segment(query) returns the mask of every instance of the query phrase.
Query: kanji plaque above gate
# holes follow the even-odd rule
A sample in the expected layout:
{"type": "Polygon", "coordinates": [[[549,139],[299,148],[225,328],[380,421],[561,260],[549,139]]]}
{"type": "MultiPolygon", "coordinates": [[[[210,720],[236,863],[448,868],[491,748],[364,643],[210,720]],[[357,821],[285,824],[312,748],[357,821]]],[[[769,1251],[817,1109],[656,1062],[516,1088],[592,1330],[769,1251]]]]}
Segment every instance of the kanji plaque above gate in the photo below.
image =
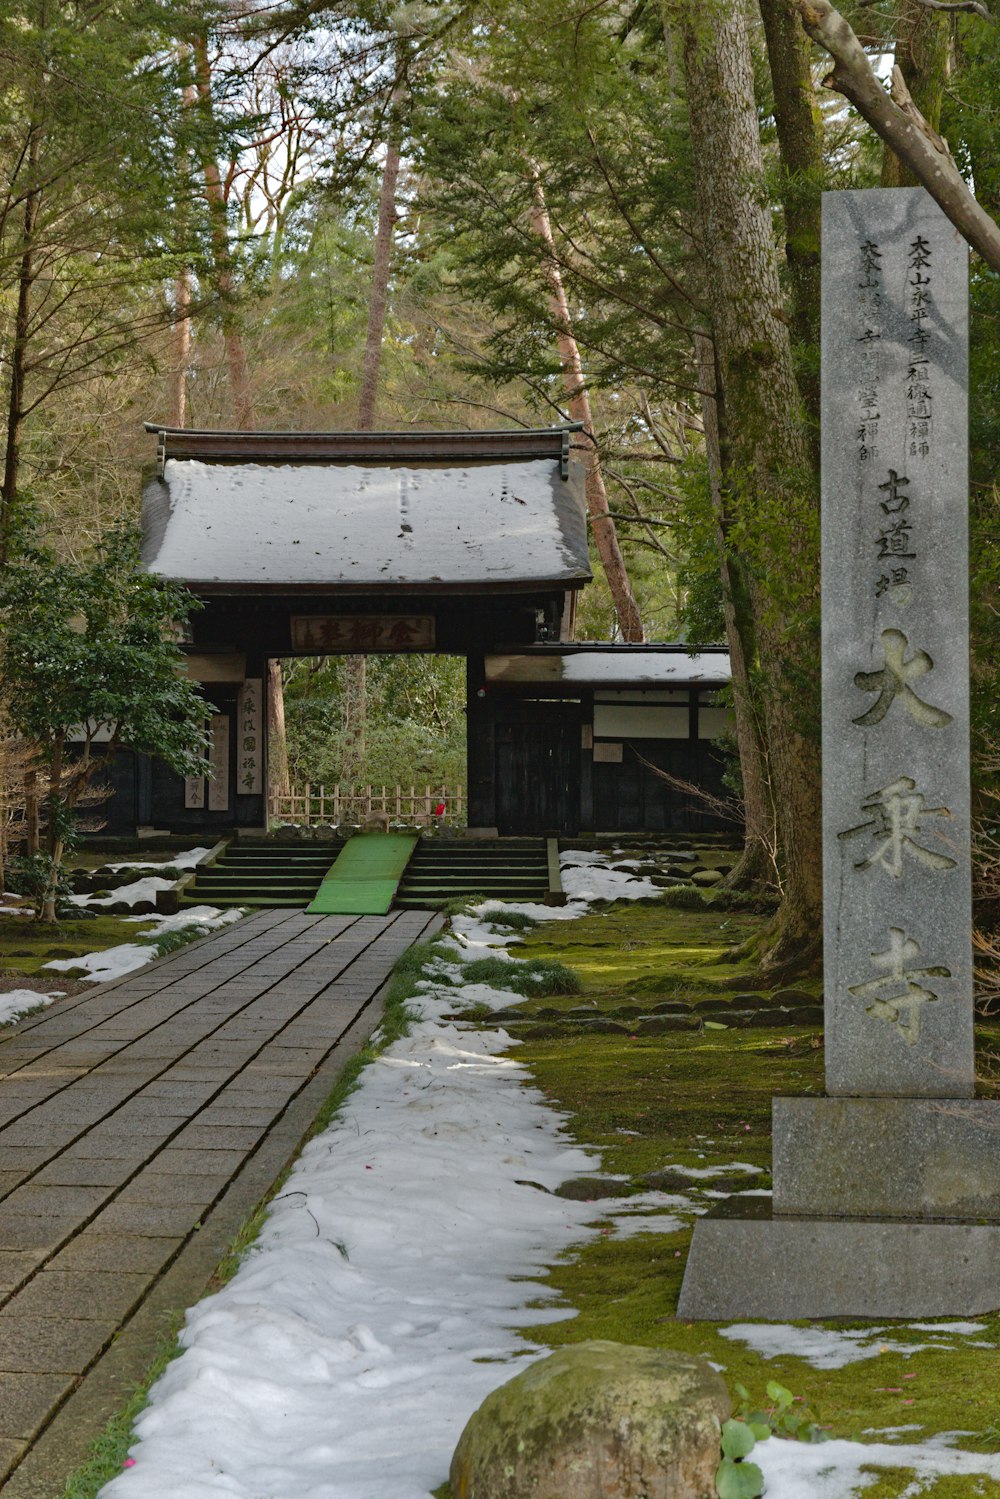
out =
{"type": "Polygon", "coordinates": [[[376,616],[345,615],[305,615],[291,617],[292,648],[297,651],[318,654],[420,651],[433,650],[435,645],[435,620],[433,616],[386,615],[376,616]]]}

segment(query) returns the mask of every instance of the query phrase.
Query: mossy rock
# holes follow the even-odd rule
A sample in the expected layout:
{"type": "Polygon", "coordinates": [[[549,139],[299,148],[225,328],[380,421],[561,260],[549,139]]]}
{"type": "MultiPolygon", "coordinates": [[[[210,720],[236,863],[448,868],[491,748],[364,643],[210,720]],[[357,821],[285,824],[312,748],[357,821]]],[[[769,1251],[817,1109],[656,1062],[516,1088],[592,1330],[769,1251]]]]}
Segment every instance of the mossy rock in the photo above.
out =
{"type": "Polygon", "coordinates": [[[487,1397],[465,1427],[451,1464],[450,1481],[455,1499],[604,1499],[611,1493],[618,1499],[714,1499],[722,1424],[732,1412],[726,1384],[706,1361],[692,1354],[592,1340],[567,1347],[534,1364],[487,1397]]]}
{"type": "Polygon", "coordinates": [[[580,1201],[589,1201],[620,1197],[628,1183],[598,1176],[586,1176],[569,1179],[554,1190],[556,1195],[567,1200],[580,1201]]]}

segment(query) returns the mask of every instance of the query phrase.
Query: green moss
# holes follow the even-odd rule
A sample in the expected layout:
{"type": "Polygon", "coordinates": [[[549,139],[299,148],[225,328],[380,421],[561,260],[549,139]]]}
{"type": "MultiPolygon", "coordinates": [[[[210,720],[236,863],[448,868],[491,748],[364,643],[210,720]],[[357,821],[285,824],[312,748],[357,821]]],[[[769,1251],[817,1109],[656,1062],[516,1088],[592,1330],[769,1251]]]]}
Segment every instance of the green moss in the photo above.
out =
{"type": "Polygon", "coordinates": [[[574,970],[551,958],[532,957],[526,960],[510,960],[498,957],[484,957],[464,963],[462,973],[464,982],[486,984],[530,997],[566,996],[579,994],[581,987],[580,978],[574,970]]]}
{"type": "MultiPolygon", "coordinates": [[[[958,1443],[971,1450],[995,1451],[1000,1441],[1000,1315],[977,1318],[987,1329],[976,1339],[994,1346],[976,1347],[956,1336],[946,1347],[905,1354],[888,1351],[840,1369],[822,1370],[791,1354],[765,1359],[740,1342],[722,1338],[716,1324],[678,1322],[676,1308],[691,1230],[617,1238],[607,1224],[603,1232],[553,1267],[547,1281],[578,1314],[531,1330],[532,1338],[552,1348],[588,1339],[607,1339],[705,1354],[721,1366],[731,1387],[740,1382],[760,1401],[768,1381],[777,1380],[804,1398],[835,1435],[874,1442],[873,1430],[913,1424],[921,1430],[899,1435],[902,1443],[953,1430],[980,1433],[958,1443]]],[[[747,1184],[769,1184],[771,1098],[823,1090],[822,1054],[819,1033],[800,1027],[630,1037],[590,1033],[523,1042],[515,1052],[553,1104],[569,1116],[569,1128],[582,1144],[600,1149],[604,1169],[627,1177],[626,1191],[648,1188],[647,1178],[672,1164],[704,1167],[742,1161],[765,1168],[747,1184]]],[[[601,1011],[611,1011],[636,989],[635,974],[657,970],[666,995],[683,999],[700,997],[713,954],[763,920],[742,915],[723,926],[718,912],[617,908],[570,923],[545,923],[528,937],[524,950],[579,966],[589,1000],[601,1011]]],[[[1000,1498],[1000,1485],[981,1476],[949,1477],[929,1482],[919,1491],[936,1499],[1000,1498]]],[[[896,1499],[915,1491],[912,1470],[882,1468],[864,1498],[896,1499]]],[[[927,1334],[894,1323],[885,1332],[894,1344],[926,1344],[927,1334]]],[[[985,1092],[995,1089],[994,1063],[980,1054],[985,1092]]],[[[667,1188],[697,1198],[699,1187],[680,1176],[667,1188]]],[[[830,1322],[829,1328],[864,1327],[864,1322],[830,1322]]],[[[601,1203],[594,1202],[594,1223],[601,1223],[601,1203]]]]}
{"type": "Polygon", "coordinates": [[[718,910],[702,902],[698,910],[678,909],[658,901],[651,903],[619,902],[571,922],[546,922],[527,934],[521,950],[527,957],[543,957],[568,964],[578,972],[584,993],[612,1006],[627,998],[725,997],[739,988],[740,974],[752,972],[752,963],[722,962],[724,953],[760,929],[761,917],[752,913],[718,910]]]}
{"type": "Polygon", "coordinates": [[[863,1488],[864,1499],[918,1499],[971,1499],[1000,1499],[1000,1483],[986,1476],[975,1477],[947,1476],[919,1483],[915,1469],[902,1467],[881,1468],[865,1465],[860,1471],[866,1475],[877,1475],[863,1488]]]}
{"type": "MultiPolygon", "coordinates": [[[[151,921],[137,922],[118,916],[102,915],[80,921],[62,920],[54,925],[41,923],[27,918],[4,917],[0,926],[0,969],[27,974],[37,974],[51,958],[56,947],[65,958],[77,957],[125,943],[135,942],[151,931],[151,921]]],[[[53,979],[59,976],[53,969],[53,979]]]]}

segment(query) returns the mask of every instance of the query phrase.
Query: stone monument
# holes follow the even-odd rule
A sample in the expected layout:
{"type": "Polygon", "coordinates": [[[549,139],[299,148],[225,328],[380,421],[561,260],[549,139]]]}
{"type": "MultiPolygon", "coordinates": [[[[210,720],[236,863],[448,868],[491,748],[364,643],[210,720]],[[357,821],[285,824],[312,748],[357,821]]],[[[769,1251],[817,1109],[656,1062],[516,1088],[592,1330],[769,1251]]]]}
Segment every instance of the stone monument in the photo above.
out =
{"type": "Polygon", "coordinates": [[[968,714],[967,245],[923,188],[832,192],[823,199],[822,451],[823,844],[826,1096],[773,1101],[773,1202],[732,1198],[697,1224],[678,1309],[686,1318],[969,1315],[1000,1307],[1000,1104],[974,1099],[968,714]]]}

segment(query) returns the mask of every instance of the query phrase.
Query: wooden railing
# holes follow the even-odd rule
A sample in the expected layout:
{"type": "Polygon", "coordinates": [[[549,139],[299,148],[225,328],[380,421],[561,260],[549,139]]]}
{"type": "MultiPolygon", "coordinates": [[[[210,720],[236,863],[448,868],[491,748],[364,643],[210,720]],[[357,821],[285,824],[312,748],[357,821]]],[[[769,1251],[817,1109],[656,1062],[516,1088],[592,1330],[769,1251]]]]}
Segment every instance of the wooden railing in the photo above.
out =
{"type": "Polygon", "coordinates": [[[294,789],[288,794],[272,794],[269,798],[269,817],[273,823],[309,826],[324,824],[362,824],[373,815],[385,814],[391,821],[427,825],[437,822],[460,824],[465,821],[466,809],[463,788],[385,786],[336,784],[328,787],[321,784],[294,789]]]}

